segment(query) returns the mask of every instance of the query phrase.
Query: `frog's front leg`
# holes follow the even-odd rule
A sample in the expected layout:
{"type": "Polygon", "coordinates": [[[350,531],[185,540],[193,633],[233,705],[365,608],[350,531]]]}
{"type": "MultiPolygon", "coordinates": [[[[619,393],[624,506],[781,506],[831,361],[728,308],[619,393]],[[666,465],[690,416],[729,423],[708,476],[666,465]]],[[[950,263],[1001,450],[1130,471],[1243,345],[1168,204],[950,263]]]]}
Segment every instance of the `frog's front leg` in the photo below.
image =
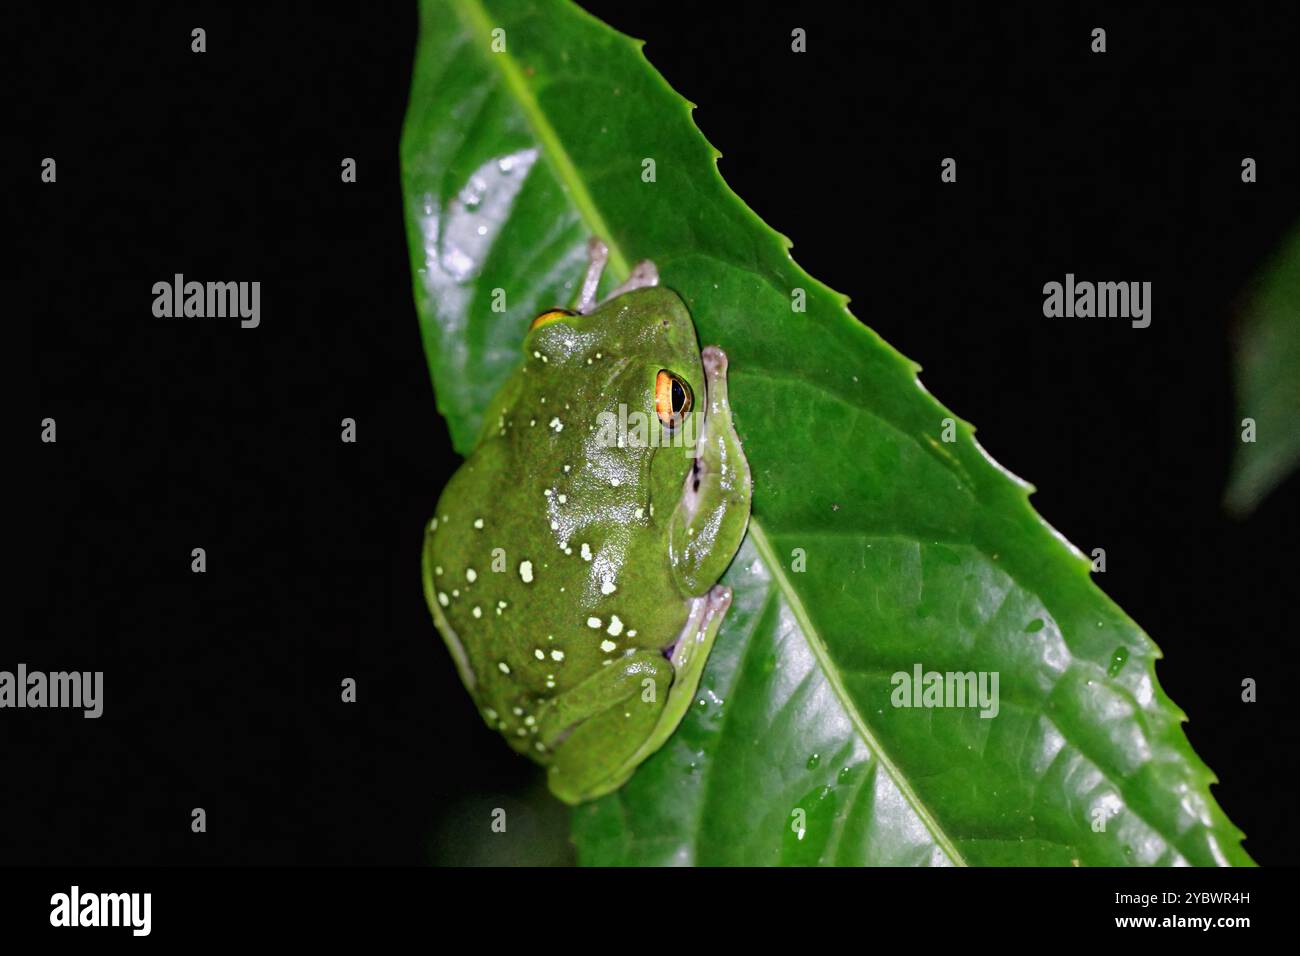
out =
{"type": "Polygon", "coordinates": [[[600,302],[596,301],[597,288],[608,259],[608,247],[599,237],[592,237],[588,243],[588,267],[575,308],[579,314],[588,314],[600,305],[634,289],[656,286],[659,280],[657,269],[651,260],[642,260],[634,266],[627,280],[614,289],[600,302]]]}
{"type": "Polygon", "coordinates": [[[539,716],[538,741],[543,753],[549,753],[548,785],[553,793],[566,803],[575,804],[609,793],[623,784],[638,765],[643,742],[653,734],[667,703],[674,678],[673,665],[657,650],[641,650],[613,661],[559,697],[554,698],[539,716]]]}
{"type": "Polygon", "coordinates": [[[695,456],[691,470],[687,475],[683,496],[671,519],[669,531],[670,558],[676,580],[686,594],[699,594],[720,579],[739,547],[747,527],[752,487],[749,467],[733,424],[727,393],[727,357],[719,347],[709,345],[701,353],[707,392],[704,422],[695,447],[695,456]]]}

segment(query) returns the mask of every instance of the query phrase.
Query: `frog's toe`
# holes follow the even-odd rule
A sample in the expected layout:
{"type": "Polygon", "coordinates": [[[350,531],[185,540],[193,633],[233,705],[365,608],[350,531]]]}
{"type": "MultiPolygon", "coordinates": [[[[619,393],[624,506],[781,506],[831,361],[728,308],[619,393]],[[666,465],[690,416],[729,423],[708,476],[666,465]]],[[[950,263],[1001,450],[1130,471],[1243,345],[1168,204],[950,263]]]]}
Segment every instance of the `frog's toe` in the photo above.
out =
{"type": "Polygon", "coordinates": [[[625,285],[629,289],[656,286],[660,280],[657,268],[653,261],[646,259],[638,262],[633,268],[625,285]]]}
{"type": "Polygon", "coordinates": [[[707,595],[709,613],[720,614],[728,610],[731,605],[733,594],[731,588],[723,585],[714,585],[707,595]]]}
{"type": "Polygon", "coordinates": [[[725,376],[728,368],[728,360],[724,351],[716,345],[711,345],[704,348],[701,353],[702,362],[706,372],[711,380],[717,379],[725,376]]]}
{"type": "Polygon", "coordinates": [[[639,289],[649,288],[657,286],[659,282],[659,276],[657,268],[653,262],[647,259],[639,261],[632,269],[627,280],[611,291],[601,302],[608,302],[626,293],[639,289]]]}

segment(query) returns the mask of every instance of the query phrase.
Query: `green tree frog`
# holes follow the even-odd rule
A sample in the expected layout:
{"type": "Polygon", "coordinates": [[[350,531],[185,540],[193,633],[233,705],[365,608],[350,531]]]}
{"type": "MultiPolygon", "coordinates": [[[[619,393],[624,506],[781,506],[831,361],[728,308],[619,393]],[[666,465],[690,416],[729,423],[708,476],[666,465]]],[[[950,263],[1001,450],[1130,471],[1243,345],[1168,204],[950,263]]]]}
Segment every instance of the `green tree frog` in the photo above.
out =
{"type": "Polygon", "coordinates": [[[524,340],[524,361],[490,405],[476,447],[450,480],[427,527],[423,549],[423,584],[433,618],[481,715],[513,748],[546,766],[550,791],[572,805],[614,791],[671,735],[689,707],[732,593],[717,583],[741,544],[750,514],[751,476],[728,404],[726,354],[713,345],[700,351],[692,319],[679,296],[660,286],[653,262],[640,262],[625,283],[597,303],[597,288],[608,254],[603,242],[591,240],[590,263],[574,310],[552,309],[535,318],[524,340]]]}

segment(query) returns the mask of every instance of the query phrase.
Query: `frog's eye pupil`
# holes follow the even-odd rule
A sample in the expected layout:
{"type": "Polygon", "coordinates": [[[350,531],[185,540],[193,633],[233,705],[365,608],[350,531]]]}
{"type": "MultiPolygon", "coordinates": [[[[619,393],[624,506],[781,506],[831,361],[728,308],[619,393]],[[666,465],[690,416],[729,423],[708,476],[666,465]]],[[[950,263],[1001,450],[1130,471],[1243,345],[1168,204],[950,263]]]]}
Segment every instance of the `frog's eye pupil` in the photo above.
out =
{"type": "Polygon", "coordinates": [[[691,408],[692,396],[689,386],[678,376],[666,370],[660,370],[657,375],[655,389],[656,412],[665,428],[674,429],[691,408]]]}

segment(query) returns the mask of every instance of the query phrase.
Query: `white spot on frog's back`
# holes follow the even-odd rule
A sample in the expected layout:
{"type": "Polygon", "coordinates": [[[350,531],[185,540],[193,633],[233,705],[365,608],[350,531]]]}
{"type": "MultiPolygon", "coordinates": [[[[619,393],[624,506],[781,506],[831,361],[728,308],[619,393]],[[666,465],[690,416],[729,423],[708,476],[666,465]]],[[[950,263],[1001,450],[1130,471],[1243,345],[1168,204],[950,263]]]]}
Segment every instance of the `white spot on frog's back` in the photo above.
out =
{"type": "Polygon", "coordinates": [[[519,566],[519,574],[522,581],[526,584],[531,583],[534,579],[532,562],[524,559],[519,566]]]}
{"type": "Polygon", "coordinates": [[[600,618],[592,616],[588,618],[586,622],[588,627],[594,629],[600,629],[602,625],[602,622],[600,618]]]}
{"type": "Polygon", "coordinates": [[[617,636],[622,633],[623,627],[623,623],[617,614],[611,615],[609,626],[606,632],[612,636],[617,636]]]}

